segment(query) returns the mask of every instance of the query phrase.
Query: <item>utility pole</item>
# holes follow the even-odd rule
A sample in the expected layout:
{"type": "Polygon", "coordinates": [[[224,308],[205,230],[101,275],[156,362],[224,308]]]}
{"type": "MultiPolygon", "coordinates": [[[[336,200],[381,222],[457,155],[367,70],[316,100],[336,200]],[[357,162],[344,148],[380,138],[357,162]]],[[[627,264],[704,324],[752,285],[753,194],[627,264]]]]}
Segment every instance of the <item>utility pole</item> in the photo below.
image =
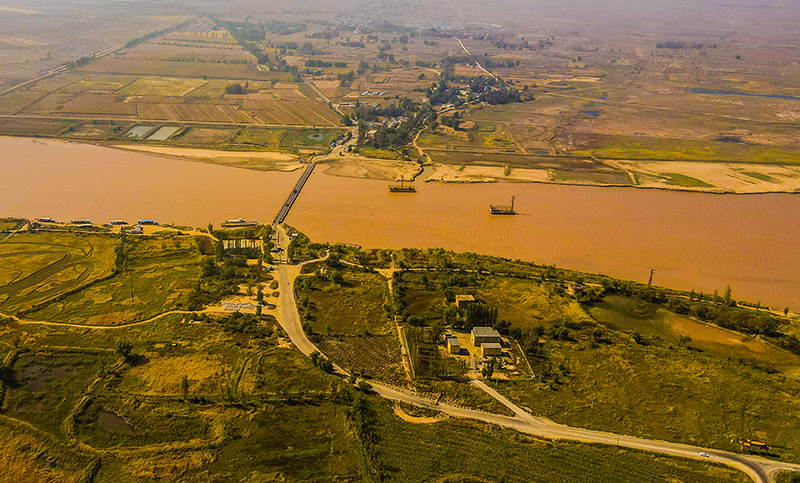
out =
{"type": "Polygon", "coordinates": [[[650,287],[652,286],[653,278],[655,271],[655,269],[651,269],[650,274],[648,285],[648,287],[650,287]]]}

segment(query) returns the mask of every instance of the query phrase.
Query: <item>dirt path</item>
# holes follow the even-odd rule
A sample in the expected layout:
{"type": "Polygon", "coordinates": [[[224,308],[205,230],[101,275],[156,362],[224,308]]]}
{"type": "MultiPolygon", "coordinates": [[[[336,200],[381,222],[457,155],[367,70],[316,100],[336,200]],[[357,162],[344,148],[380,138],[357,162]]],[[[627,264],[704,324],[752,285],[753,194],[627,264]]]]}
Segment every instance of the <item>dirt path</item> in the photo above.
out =
{"type": "Polygon", "coordinates": [[[223,311],[212,309],[206,309],[201,311],[182,311],[178,310],[165,312],[145,320],[129,323],[111,326],[103,325],[95,325],[77,324],[21,319],[15,316],[0,313],[0,317],[5,317],[10,318],[20,325],[40,325],[79,328],[87,329],[108,330],[128,328],[153,322],[169,315],[178,314],[185,314],[183,315],[206,313],[220,313],[223,311]]]}
{"type": "Polygon", "coordinates": [[[431,424],[439,422],[444,419],[441,417],[434,418],[428,417],[419,417],[410,415],[404,412],[399,406],[399,404],[395,404],[393,410],[395,415],[407,422],[418,424],[431,424]]]}

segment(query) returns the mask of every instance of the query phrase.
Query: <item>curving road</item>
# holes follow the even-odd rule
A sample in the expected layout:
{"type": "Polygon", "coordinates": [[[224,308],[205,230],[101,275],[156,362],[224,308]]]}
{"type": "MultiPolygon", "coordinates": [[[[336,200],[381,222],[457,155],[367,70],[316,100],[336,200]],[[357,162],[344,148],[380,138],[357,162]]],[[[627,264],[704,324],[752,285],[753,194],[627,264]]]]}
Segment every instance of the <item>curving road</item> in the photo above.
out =
{"type": "MultiPolygon", "coordinates": [[[[743,471],[758,483],[771,483],[778,471],[800,471],[800,465],[780,462],[754,456],[734,453],[663,441],[653,440],[566,426],[529,414],[480,380],[472,380],[473,384],[485,391],[514,412],[515,416],[511,417],[440,403],[413,393],[407,390],[372,382],[373,389],[379,395],[387,399],[404,402],[441,412],[455,417],[470,418],[510,428],[532,435],[547,438],[613,445],[681,457],[713,461],[731,466],[743,471]],[[701,457],[700,452],[705,453],[709,457],[701,457]]],[[[305,336],[296,304],[293,284],[301,269],[301,265],[290,266],[282,259],[275,262],[278,266],[277,273],[281,296],[278,306],[279,322],[295,346],[307,355],[319,349],[305,336]]],[[[277,245],[285,248],[289,245],[284,226],[276,226],[277,245]]],[[[347,372],[335,365],[336,376],[347,378],[347,372]]]]}

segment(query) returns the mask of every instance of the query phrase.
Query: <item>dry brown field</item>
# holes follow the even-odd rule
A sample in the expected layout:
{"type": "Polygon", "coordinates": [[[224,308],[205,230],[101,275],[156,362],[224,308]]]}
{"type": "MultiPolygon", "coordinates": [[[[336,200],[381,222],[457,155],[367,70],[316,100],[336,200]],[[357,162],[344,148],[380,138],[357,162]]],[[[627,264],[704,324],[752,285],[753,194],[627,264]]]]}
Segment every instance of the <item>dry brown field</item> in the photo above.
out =
{"type": "Polygon", "coordinates": [[[221,145],[230,142],[232,138],[236,135],[239,129],[193,128],[188,129],[182,134],[172,139],[173,143],[179,145],[193,146],[198,145],[213,145],[211,146],[221,145]]]}

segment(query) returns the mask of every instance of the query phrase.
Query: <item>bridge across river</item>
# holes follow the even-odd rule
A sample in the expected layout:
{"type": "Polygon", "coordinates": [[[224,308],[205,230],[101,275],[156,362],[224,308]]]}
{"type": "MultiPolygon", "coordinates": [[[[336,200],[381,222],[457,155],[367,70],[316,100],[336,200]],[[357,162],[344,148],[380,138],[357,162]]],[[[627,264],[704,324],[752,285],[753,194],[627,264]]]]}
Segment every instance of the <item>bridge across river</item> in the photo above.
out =
{"type": "Polygon", "coordinates": [[[283,223],[309,177],[310,177],[317,163],[312,160],[289,195],[286,201],[281,207],[276,216],[273,222],[273,226],[277,226],[282,223],[283,223]]]}

